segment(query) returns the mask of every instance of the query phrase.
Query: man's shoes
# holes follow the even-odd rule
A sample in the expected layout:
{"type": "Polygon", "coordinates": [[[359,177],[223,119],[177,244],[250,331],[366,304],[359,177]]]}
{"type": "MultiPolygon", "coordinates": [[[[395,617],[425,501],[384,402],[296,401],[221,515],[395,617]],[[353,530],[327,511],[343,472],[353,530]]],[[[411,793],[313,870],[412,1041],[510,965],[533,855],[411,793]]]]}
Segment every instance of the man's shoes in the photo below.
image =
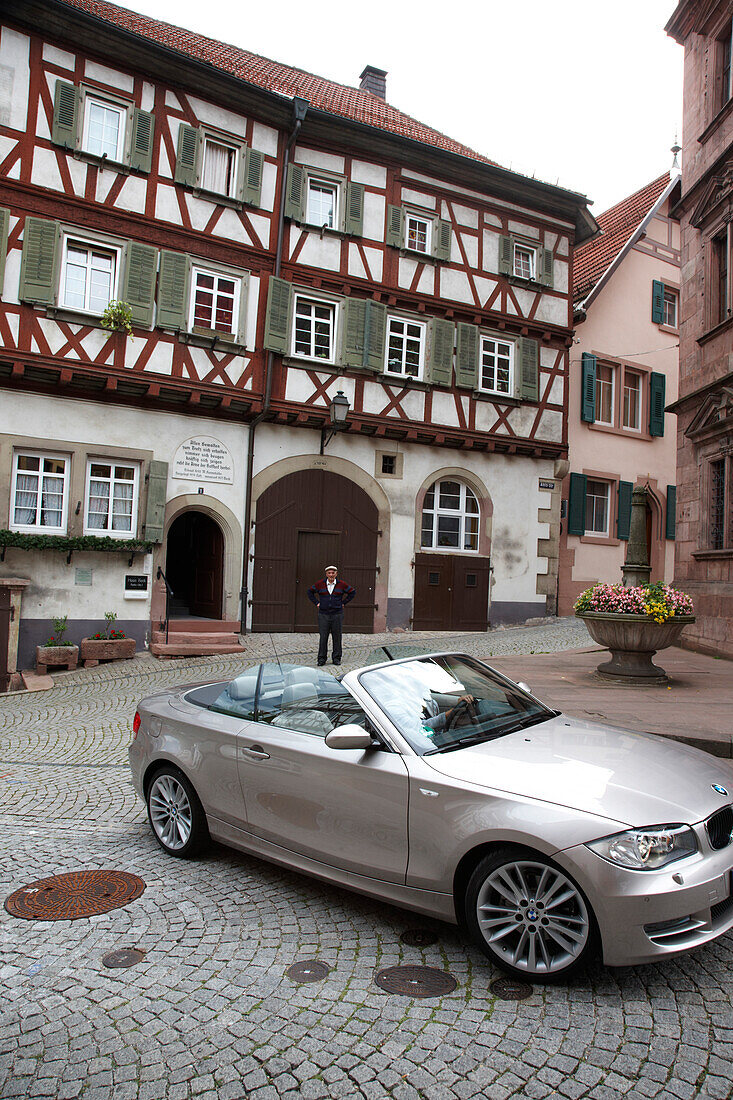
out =
{"type": "Polygon", "coordinates": [[[327,663],[324,661],[318,660],[317,662],[317,666],[320,667],[324,666],[327,663]]]}
{"type": "Polygon", "coordinates": [[[341,660],[340,659],[338,660],[334,659],[332,663],[337,666],[341,664],[341,660]]]}

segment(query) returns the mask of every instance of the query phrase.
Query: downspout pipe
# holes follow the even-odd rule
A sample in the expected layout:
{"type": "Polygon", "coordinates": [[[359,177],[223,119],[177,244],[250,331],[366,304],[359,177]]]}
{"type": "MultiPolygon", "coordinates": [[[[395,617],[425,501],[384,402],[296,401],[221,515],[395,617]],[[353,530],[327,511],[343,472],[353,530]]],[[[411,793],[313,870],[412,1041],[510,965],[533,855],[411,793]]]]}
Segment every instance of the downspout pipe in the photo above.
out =
{"type": "MultiPolygon", "coordinates": [[[[264,399],[261,410],[251,422],[249,428],[244,504],[242,581],[240,595],[241,606],[240,613],[240,634],[247,633],[246,621],[249,589],[248,581],[253,469],[256,429],[260,422],[266,418],[269,412],[271,400],[274,353],[268,350],[266,363],[264,399]]],[[[303,123],[309,106],[308,100],[296,96],[293,100],[293,126],[286,145],[282,165],[281,185],[274,276],[280,277],[284,234],[287,175],[291,152],[303,123]]]]}

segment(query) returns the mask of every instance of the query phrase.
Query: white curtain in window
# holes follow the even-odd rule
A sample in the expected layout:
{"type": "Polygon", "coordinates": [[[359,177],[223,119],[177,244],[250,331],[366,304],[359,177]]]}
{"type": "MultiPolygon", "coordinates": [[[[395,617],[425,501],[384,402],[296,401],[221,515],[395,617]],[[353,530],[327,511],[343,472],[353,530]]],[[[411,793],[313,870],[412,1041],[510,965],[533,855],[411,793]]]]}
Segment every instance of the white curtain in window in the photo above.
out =
{"type": "Polygon", "coordinates": [[[44,476],[43,483],[41,505],[41,526],[61,528],[63,493],[63,478],[44,476]]]}
{"type": "Polygon", "coordinates": [[[107,530],[109,509],[109,494],[110,488],[108,482],[91,479],[90,483],[87,525],[89,529],[100,530],[107,530]]]}
{"type": "Polygon", "coordinates": [[[130,483],[116,483],[114,490],[114,499],[112,523],[112,529],[118,531],[132,531],[132,509],[134,484],[130,483]]]}
{"type": "Polygon", "coordinates": [[[223,146],[212,142],[207,142],[205,151],[203,185],[204,189],[224,195],[228,195],[228,168],[231,154],[230,150],[223,146]]]}
{"type": "Polygon", "coordinates": [[[16,482],[14,522],[20,525],[33,525],[36,521],[36,513],[38,489],[38,479],[36,475],[18,473],[16,482]]]}

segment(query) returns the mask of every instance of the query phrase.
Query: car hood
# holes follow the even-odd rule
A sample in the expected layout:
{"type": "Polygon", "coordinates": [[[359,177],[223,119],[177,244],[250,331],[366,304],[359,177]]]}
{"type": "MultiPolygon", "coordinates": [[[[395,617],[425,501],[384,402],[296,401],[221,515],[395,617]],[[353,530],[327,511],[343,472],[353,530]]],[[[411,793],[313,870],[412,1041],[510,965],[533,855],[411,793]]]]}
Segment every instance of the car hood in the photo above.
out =
{"type": "Polygon", "coordinates": [[[424,761],[447,778],[565,806],[638,827],[679,822],[693,825],[733,800],[733,770],[730,765],[706,753],[657,736],[571,719],[563,715],[543,723],[476,746],[428,756],[424,761]],[[712,784],[722,785],[728,792],[727,798],[714,791],[712,784]]]}

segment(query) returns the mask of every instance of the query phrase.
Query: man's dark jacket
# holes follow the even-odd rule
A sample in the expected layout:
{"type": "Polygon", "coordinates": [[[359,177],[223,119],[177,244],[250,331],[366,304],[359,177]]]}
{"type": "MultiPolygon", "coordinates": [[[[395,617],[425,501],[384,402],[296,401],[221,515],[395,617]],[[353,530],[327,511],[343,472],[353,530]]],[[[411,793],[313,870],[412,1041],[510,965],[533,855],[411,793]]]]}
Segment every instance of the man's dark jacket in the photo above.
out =
{"type": "Polygon", "coordinates": [[[318,608],[319,613],[334,614],[343,612],[343,607],[355,597],[356,590],[344,581],[336,580],[333,592],[329,594],[326,579],[321,579],[311,586],[308,591],[308,597],[318,608]]]}

